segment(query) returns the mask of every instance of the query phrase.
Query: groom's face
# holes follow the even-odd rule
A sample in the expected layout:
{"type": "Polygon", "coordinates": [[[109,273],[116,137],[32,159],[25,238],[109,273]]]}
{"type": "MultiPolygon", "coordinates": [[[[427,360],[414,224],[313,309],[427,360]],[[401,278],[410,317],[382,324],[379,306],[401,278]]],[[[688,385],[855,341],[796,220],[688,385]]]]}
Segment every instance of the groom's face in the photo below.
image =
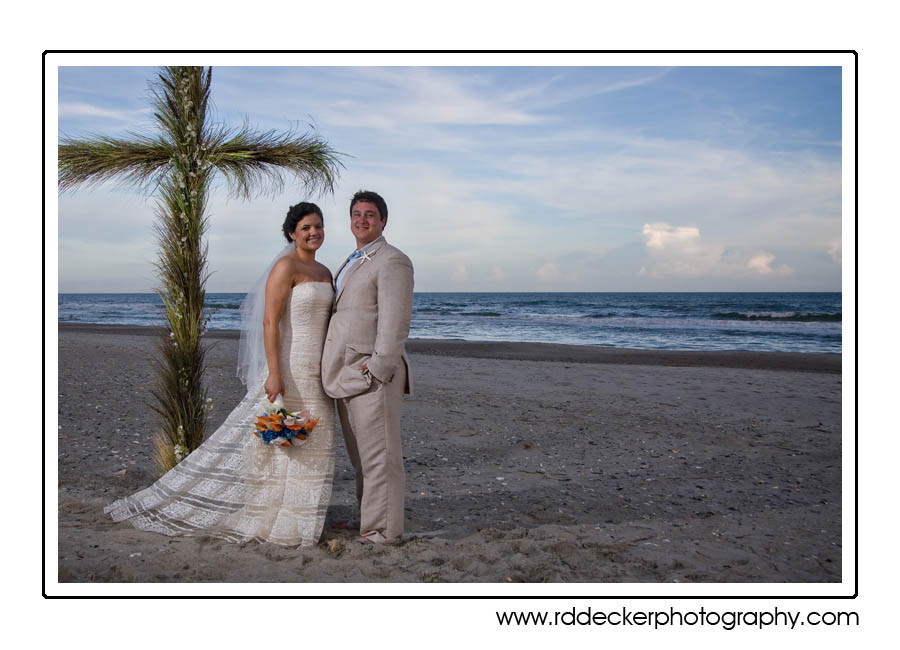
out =
{"type": "Polygon", "coordinates": [[[357,248],[367,245],[382,235],[384,224],[377,207],[374,203],[361,201],[354,204],[351,211],[351,230],[357,241],[357,248]]]}

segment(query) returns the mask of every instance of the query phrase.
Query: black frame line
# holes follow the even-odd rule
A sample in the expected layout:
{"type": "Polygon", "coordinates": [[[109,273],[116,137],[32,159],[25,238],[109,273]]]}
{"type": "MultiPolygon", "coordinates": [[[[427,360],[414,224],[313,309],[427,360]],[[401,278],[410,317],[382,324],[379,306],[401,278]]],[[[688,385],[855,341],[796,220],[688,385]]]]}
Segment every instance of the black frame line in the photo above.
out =
{"type": "MultiPolygon", "coordinates": [[[[42,409],[46,410],[46,184],[46,71],[48,54],[852,54],[854,62],[854,146],[854,231],[855,257],[854,262],[855,314],[854,349],[858,351],[858,282],[859,146],[859,53],[855,50],[43,50],[42,56],[42,185],[45,190],[42,194],[42,360],[42,409]]],[[[859,594],[859,514],[858,355],[856,353],[854,372],[854,428],[855,506],[854,591],[852,595],[672,595],[591,595],[444,595],[429,596],[369,595],[316,596],[296,595],[47,595],[46,584],[46,422],[43,423],[42,448],[42,594],[44,599],[318,599],[363,600],[372,599],[413,600],[419,599],[438,600],[472,599],[477,600],[519,600],[526,599],[557,600],[736,600],[854,600],[859,594]]],[[[709,583],[719,585],[730,585],[739,583],[709,583]]]]}

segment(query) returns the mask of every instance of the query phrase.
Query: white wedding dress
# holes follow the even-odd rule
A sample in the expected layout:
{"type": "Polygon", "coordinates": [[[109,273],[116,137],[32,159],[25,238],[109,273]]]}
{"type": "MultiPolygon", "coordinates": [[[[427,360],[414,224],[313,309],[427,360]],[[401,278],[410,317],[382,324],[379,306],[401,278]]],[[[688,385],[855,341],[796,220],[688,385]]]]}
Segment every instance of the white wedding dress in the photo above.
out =
{"type": "Polygon", "coordinates": [[[236,542],[255,540],[290,546],[316,544],[321,536],[331,493],[335,458],[335,417],[333,400],[323,393],[320,375],[321,354],[333,303],[333,289],[328,282],[306,282],[294,286],[280,324],[281,366],[285,370],[284,408],[292,412],[307,409],[320,420],[304,445],[294,448],[265,445],[251,433],[262,403],[269,404],[261,385],[250,392],[221,425],[203,444],[148,488],[117,501],[104,508],[116,521],[129,520],[136,528],[171,535],[208,535],[236,542]]]}

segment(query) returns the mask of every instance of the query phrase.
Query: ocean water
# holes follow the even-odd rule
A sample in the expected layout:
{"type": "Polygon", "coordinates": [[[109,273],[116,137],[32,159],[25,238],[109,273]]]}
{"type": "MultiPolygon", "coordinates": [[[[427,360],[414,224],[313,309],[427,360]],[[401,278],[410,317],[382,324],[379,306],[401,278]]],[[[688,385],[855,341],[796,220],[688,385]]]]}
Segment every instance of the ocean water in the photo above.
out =
{"type": "MultiPolygon", "coordinates": [[[[415,293],[410,338],[543,342],[648,349],[786,351],[841,353],[842,293],[415,293]]],[[[164,325],[162,303],[156,294],[58,294],[58,322],[141,325],[164,325]]],[[[239,309],[244,293],[211,293],[207,295],[211,329],[240,329],[239,309]]]]}

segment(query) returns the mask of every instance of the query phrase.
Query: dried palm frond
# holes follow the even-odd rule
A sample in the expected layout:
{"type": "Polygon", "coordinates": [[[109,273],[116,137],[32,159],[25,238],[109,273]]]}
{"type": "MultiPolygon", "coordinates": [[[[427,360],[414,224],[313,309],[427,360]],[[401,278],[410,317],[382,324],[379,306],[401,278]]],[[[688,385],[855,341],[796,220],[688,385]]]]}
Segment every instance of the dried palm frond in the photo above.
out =
{"type": "Polygon", "coordinates": [[[129,140],[97,136],[84,141],[64,137],[58,148],[58,184],[61,191],[66,191],[81,185],[92,185],[116,178],[131,184],[146,187],[159,181],[169,172],[171,151],[170,145],[162,139],[135,135],[129,140]]]}
{"type": "Polygon", "coordinates": [[[170,436],[164,431],[157,431],[152,438],[153,446],[152,459],[159,476],[161,476],[170,470],[177,464],[174,450],[175,444],[171,442],[170,436]]]}
{"type": "Polygon", "coordinates": [[[220,132],[210,134],[210,163],[225,176],[233,193],[243,198],[249,198],[254,190],[259,186],[264,192],[275,193],[283,189],[286,177],[291,175],[300,180],[306,193],[310,194],[332,192],[342,166],[340,159],[342,155],[334,150],[313,130],[301,136],[294,130],[281,134],[274,131],[257,132],[246,125],[235,133],[220,132]]]}

